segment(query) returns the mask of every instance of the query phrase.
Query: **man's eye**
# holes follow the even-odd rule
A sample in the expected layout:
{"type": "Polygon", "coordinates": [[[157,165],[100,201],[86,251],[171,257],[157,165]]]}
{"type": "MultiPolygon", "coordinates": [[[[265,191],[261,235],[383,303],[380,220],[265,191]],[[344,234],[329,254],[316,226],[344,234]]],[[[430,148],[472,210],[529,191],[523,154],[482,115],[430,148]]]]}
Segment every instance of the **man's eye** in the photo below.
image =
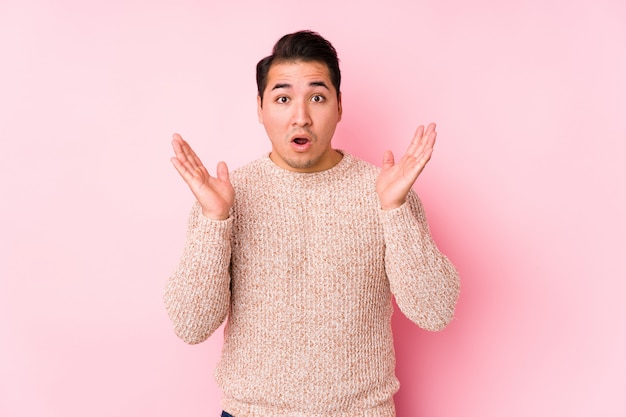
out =
{"type": "Polygon", "coordinates": [[[288,102],[290,100],[286,97],[283,96],[279,97],[278,97],[276,101],[279,103],[283,104],[288,102]]]}
{"type": "Polygon", "coordinates": [[[313,97],[312,95],[311,101],[318,103],[320,103],[324,101],[324,96],[320,95],[314,95],[313,97]]]}

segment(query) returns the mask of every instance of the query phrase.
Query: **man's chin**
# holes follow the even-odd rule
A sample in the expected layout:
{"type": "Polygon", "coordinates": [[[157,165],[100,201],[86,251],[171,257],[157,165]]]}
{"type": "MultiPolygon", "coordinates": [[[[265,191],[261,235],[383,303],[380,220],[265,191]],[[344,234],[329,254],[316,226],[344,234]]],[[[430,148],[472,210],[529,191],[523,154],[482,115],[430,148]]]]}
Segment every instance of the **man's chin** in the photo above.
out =
{"type": "Polygon", "coordinates": [[[299,172],[310,172],[319,160],[320,159],[311,158],[310,155],[302,155],[299,157],[285,157],[280,155],[276,152],[272,151],[269,156],[272,161],[278,166],[282,168],[290,171],[299,172]]]}
{"type": "Polygon", "coordinates": [[[299,159],[298,160],[294,159],[286,159],[285,162],[292,170],[299,172],[311,172],[315,170],[314,168],[319,161],[319,159],[312,159],[309,157],[305,158],[299,159]]]}

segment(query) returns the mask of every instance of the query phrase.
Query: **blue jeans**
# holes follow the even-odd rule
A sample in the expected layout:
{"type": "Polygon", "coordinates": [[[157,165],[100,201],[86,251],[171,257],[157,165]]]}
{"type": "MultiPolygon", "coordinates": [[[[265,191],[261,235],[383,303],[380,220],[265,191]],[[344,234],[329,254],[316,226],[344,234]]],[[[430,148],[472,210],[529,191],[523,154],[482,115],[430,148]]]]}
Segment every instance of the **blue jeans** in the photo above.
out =
{"type": "Polygon", "coordinates": [[[233,417],[233,416],[225,411],[222,411],[221,417],[233,417]]]}

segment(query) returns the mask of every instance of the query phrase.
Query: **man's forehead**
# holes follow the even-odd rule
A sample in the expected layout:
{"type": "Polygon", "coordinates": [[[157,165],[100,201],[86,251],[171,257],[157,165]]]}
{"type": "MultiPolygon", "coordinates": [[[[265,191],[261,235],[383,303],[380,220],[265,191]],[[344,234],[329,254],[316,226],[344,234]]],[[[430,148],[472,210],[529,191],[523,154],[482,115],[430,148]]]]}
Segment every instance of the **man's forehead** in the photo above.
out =
{"type": "Polygon", "coordinates": [[[307,82],[316,79],[323,81],[330,81],[330,72],[326,64],[316,61],[303,61],[282,61],[274,63],[271,66],[268,73],[268,87],[273,89],[273,85],[269,85],[280,81],[296,81],[300,80],[307,82]]]}

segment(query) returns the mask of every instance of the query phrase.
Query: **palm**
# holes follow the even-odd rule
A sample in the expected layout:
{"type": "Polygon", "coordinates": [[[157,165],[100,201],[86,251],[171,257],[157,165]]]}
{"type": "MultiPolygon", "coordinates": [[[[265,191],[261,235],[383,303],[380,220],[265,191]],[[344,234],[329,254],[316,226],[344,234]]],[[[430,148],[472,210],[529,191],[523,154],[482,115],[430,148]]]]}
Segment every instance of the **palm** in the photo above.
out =
{"type": "Polygon", "coordinates": [[[423,126],[419,126],[405,154],[396,165],[393,155],[390,151],[386,151],[383,158],[383,165],[376,184],[376,189],[383,209],[391,209],[396,208],[403,204],[409,191],[431,157],[436,136],[436,125],[432,122],[425,131],[423,126]]]}
{"type": "Polygon", "coordinates": [[[228,217],[229,211],[234,202],[234,190],[229,180],[228,169],[224,162],[220,162],[217,167],[217,174],[214,178],[209,173],[188,143],[184,141],[180,135],[175,134],[173,138],[172,144],[176,156],[171,158],[172,163],[181,176],[187,184],[201,206],[204,215],[213,219],[224,219],[228,217]]]}

